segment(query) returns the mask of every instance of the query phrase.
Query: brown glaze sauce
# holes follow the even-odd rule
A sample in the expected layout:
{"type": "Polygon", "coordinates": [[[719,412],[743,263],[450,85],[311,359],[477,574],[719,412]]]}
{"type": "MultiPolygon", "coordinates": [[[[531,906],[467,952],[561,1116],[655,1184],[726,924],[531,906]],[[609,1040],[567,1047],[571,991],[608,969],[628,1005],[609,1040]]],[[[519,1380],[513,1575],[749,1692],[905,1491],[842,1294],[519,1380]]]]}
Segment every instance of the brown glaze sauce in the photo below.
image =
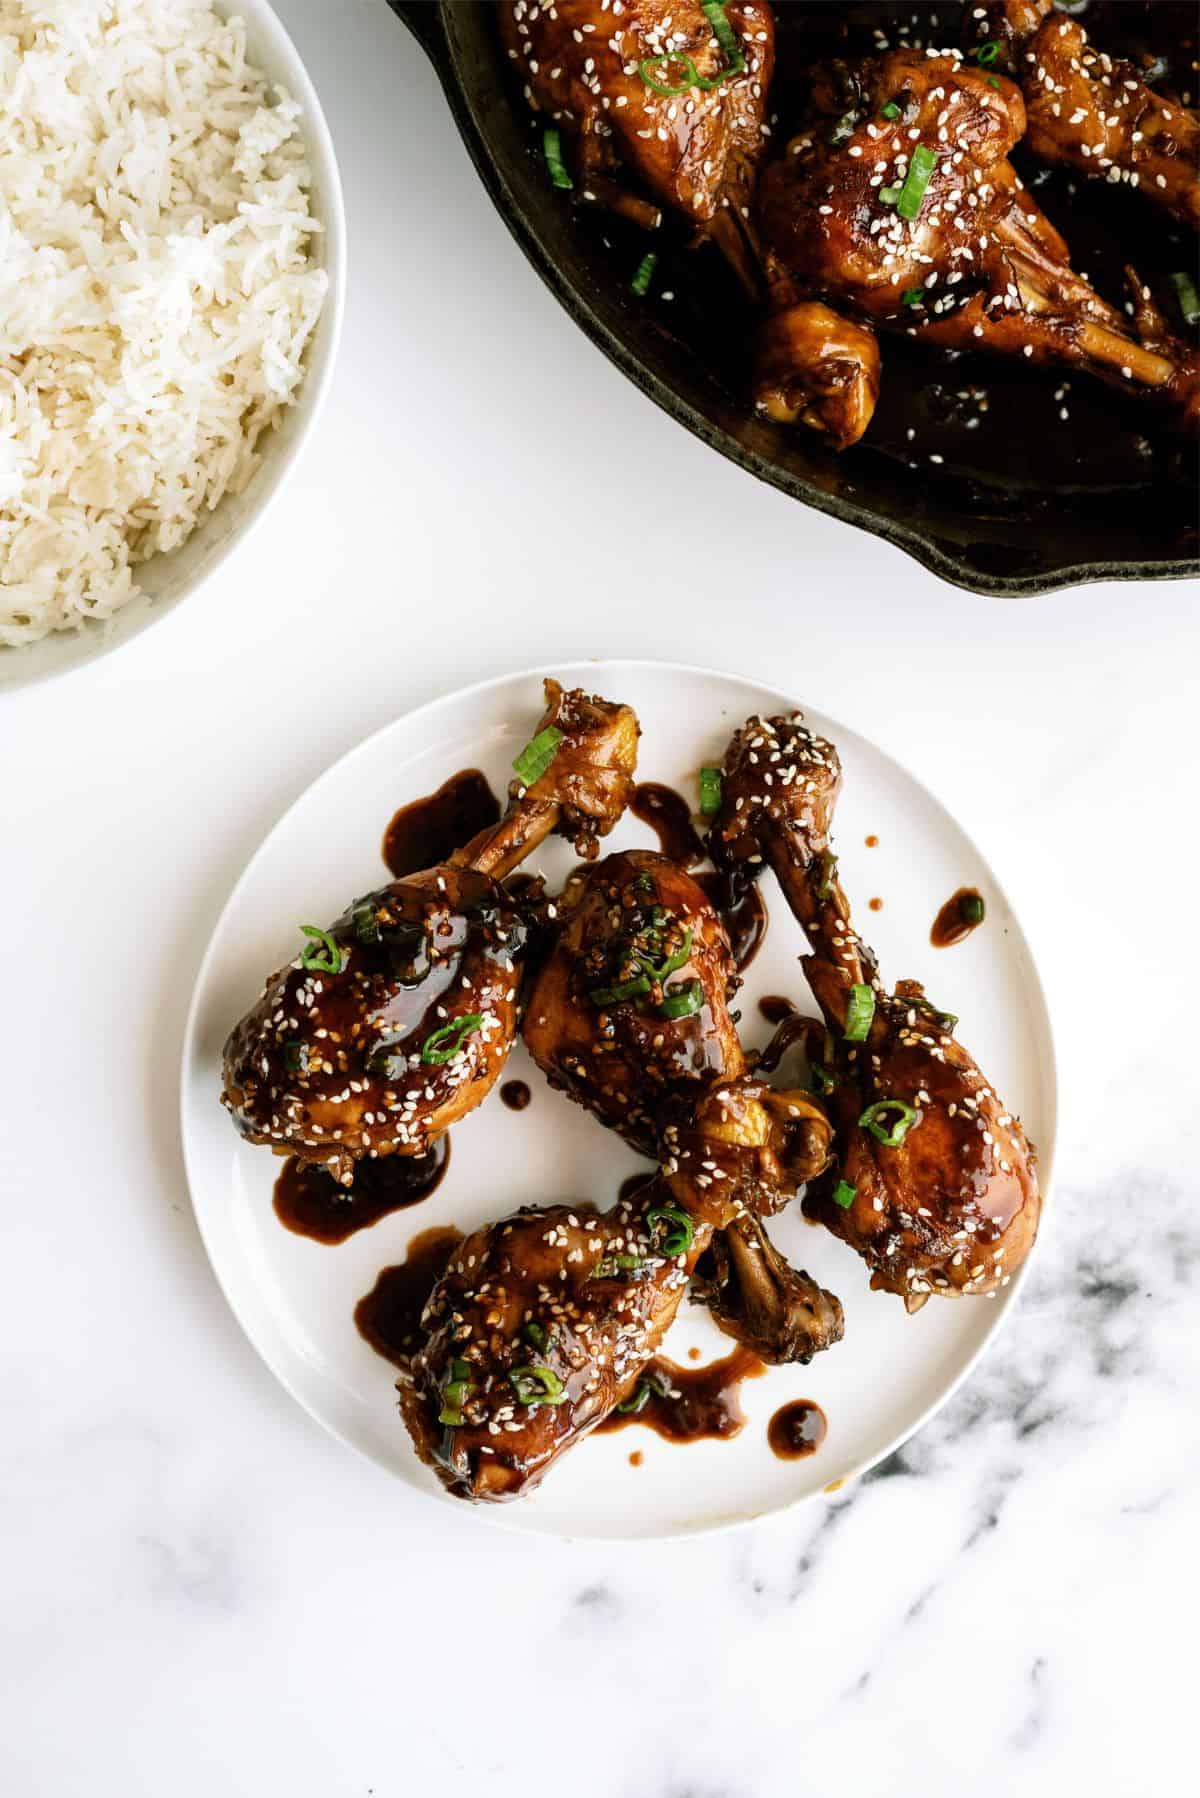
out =
{"type": "Polygon", "coordinates": [[[976,888],[961,887],[940,908],[931,930],[930,940],[934,947],[943,948],[952,946],[964,940],[983,922],[983,916],[972,920],[963,910],[977,900],[982,907],[982,897],[976,888]]]}
{"type": "Polygon", "coordinates": [[[505,1082],[500,1086],[499,1093],[501,1101],[508,1109],[518,1112],[527,1108],[531,1101],[531,1091],[527,1083],[517,1078],[505,1082]]]}
{"type": "Polygon", "coordinates": [[[765,1363],[741,1345],[728,1356],[700,1367],[686,1368],[658,1355],[648,1364],[643,1377],[661,1380],[669,1388],[664,1394],[654,1390],[640,1412],[612,1413],[597,1429],[607,1434],[633,1424],[649,1427],[666,1440],[683,1443],[704,1439],[729,1439],[741,1432],[746,1420],[739,1401],[739,1389],[744,1379],[758,1377],[765,1371],[765,1363]]]}
{"type": "Polygon", "coordinates": [[[618,1203],[624,1203],[632,1200],[645,1188],[652,1184],[657,1177],[657,1169],[652,1170],[639,1170],[629,1175],[622,1181],[618,1191],[618,1203]]]}
{"type": "Polygon", "coordinates": [[[327,1245],[337,1245],[391,1213],[421,1202],[437,1188],[446,1173],[450,1155],[449,1135],[441,1137],[426,1155],[411,1157],[395,1155],[360,1161],[352,1188],[341,1187],[323,1167],[289,1156],[274,1186],[274,1209],[281,1222],[291,1231],[327,1245]]]}
{"type": "Polygon", "coordinates": [[[383,1268],[372,1290],[359,1301],[353,1315],[359,1333],[381,1357],[403,1367],[418,1345],[422,1312],[437,1281],[441,1276],[459,1242],[463,1240],[462,1232],[452,1227],[435,1227],[420,1233],[410,1241],[404,1262],[383,1268]]]}
{"type": "Polygon", "coordinates": [[[879,846],[879,837],[874,834],[869,834],[864,838],[865,846],[873,848],[879,846]]]}
{"type": "Polygon", "coordinates": [[[769,1445],[776,1456],[782,1459],[796,1459],[805,1458],[815,1453],[824,1441],[828,1428],[826,1416],[819,1405],[812,1401],[801,1399],[785,1405],[775,1412],[769,1423],[767,1433],[769,1445]]]}
{"type": "Polygon", "coordinates": [[[629,810],[654,831],[658,838],[661,852],[684,869],[693,868],[705,859],[705,849],[692,823],[691,809],[685,799],[673,788],[656,783],[638,783],[629,810]]]}
{"type": "Polygon", "coordinates": [[[758,1071],[774,1072],[786,1054],[797,1042],[804,1046],[807,1056],[810,1052],[809,1047],[818,1036],[823,1037],[825,1027],[820,1020],[800,1014],[793,1003],[781,995],[765,995],[759,1002],[759,1011],[764,1018],[775,1025],[774,1033],[765,1048],[755,1055],[755,1066],[758,1071]]]}
{"type": "Polygon", "coordinates": [[[694,877],[718,912],[728,934],[737,970],[740,974],[751,964],[761,948],[767,933],[769,917],[765,899],[758,884],[752,884],[737,894],[730,891],[728,884],[718,872],[710,871],[694,877]]]}
{"type": "Polygon", "coordinates": [[[644,1457],[642,1451],[636,1450],[629,1454],[628,1460],[630,1465],[636,1468],[643,1464],[644,1457]]]}
{"type": "Polygon", "coordinates": [[[869,909],[874,912],[882,911],[884,902],[881,897],[873,897],[868,900],[869,909]]]}
{"type": "Polygon", "coordinates": [[[450,777],[438,790],[397,810],[384,833],[382,848],[383,859],[395,880],[443,863],[478,832],[500,820],[501,807],[482,772],[467,768],[450,777]]]}

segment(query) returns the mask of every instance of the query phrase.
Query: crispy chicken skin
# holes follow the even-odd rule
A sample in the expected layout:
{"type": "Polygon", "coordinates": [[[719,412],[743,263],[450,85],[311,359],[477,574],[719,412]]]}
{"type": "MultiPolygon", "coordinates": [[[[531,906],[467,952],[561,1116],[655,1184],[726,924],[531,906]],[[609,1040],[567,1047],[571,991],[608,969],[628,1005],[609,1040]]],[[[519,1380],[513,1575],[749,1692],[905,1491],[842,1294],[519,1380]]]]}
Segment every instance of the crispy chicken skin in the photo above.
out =
{"type": "Polygon", "coordinates": [[[929,53],[898,50],[853,65],[833,64],[815,73],[811,116],[783,159],[766,168],[759,184],[759,224],[770,254],[798,289],[881,327],[942,345],[1020,355],[1039,364],[1067,365],[1162,404],[1181,429],[1194,431],[1200,421],[1200,357],[1156,328],[1150,343],[1131,336],[1126,318],[1071,269],[1063,240],[1020,183],[1007,156],[1025,128],[1021,91],[1010,81],[964,63],[961,52],[929,53]],[[933,160],[923,193],[903,199],[919,157],[933,160]]]}
{"type": "Polygon", "coordinates": [[[546,681],[547,710],[537,729],[562,732],[554,757],[544,774],[528,789],[514,780],[506,814],[440,867],[396,881],[354,902],[328,930],[341,964],[336,968],[306,968],[299,956],[272,975],[253,1009],[236,1025],[225,1046],[223,1100],[243,1137],[322,1165],[343,1185],[352,1185],[355,1163],[364,1156],[419,1155],[484,1098],[500,1074],[515,1034],[527,923],[498,882],[554,830],[570,838],[579,854],[595,856],[597,841],[617,823],[632,793],[639,725],[631,709],[546,681]]]}
{"type": "Polygon", "coordinates": [[[1006,52],[1000,63],[1023,88],[1027,119],[1025,147],[1042,162],[1065,164],[1092,179],[1129,184],[1152,203],[1194,229],[1200,227],[1200,115],[1176,100],[1156,94],[1130,61],[1112,57],[1092,45],[1081,23],[1055,10],[1050,0],[993,0],[989,6],[970,9],[971,46],[998,39],[1006,52]]]}
{"type": "Polygon", "coordinates": [[[721,808],[711,830],[713,858],[735,878],[753,880],[770,864],[811,947],[802,965],[826,1021],[834,1051],[826,1069],[839,1161],[809,1190],[804,1208],[857,1250],[870,1267],[873,1287],[898,1293],[912,1311],[934,1294],[989,1294],[1007,1283],[1033,1245],[1041,1209],[1034,1154],[1021,1127],[953,1034],[953,1021],[928,1004],[918,983],[903,980],[890,995],[878,979],[874,958],[855,932],[830,846],[830,823],[840,784],[840,763],[832,745],[808,731],[799,716],[751,719],[735,737],[725,757],[721,808]],[[869,988],[875,1005],[868,1036],[861,1044],[844,1039],[854,988],[869,988]],[[896,1119],[911,1116],[908,1130],[893,1147],[873,1132],[863,1113],[888,1101],[888,1108],[872,1119],[881,1135],[896,1135],[896,1119]]]}
{"type": "Polygon", "coordinates": [[[680,59],[686,56],[702,79],[711,82],[730,65],[698,0],[626,0],[620,12],[595,0],[559,0],[551,6],[532,0],[506,0],[497,7],[501,37],[533,110],[560,127],[575,162],[580,197],[600,199],[651,226],[658,223],[657,206],[683,214],[740,262],[741,208],[748,205],[756,166],[767,141],[765,113],[774,60],[774,20],[767,0],[731,0],[724,10],[746,66],[706,89],[697,86],[674,95],[660,94],[638,74],[642,64],[661,87],[678,87],[688,76],[680,59]],[[630,194],[621,184],[631,180],[637,192],[630,194]]]}

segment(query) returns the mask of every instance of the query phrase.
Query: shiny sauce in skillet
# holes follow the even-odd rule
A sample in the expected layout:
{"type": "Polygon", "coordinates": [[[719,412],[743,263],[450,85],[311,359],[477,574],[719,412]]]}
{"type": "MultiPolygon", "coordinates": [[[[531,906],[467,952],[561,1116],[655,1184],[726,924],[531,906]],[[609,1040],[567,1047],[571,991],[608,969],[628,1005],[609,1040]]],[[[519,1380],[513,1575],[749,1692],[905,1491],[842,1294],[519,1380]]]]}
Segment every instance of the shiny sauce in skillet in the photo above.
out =
{"type": "Polygon", "coordinates": [[[281,1223],[294,1233],[334,1246],[393,1212],[415,1205],[429,1196],[444,1178],[450,1158],[450,1136],[444,1135],[425,1156],[391,1155],[359,1162],[352,1188],[341,1187],[322,1166],[289,1156],[274,1186],[274,1209],[281,1223]]]}
{"type": "Polygon", "coordinates": [[[800,1459],[813,1455],[824,1441],[828,1428],[827,1419],[821,1407],[811,1400],[801,1399],[784,1405],[774,1413],[769,1423],[767,1432],[769,1445],[776,1456],[782,1459],[800,1459]]]}
{"type": "MultiPolygon", "coordinates": [[[[851,480],[854,465],[869,460],[894,466],[897,504],[918,515],[932,492],[963,508],[978,505],[981,520],[1034,521],[1051,530],[1068,494],[1073,539],[1090,516],[1105,514],[1111,527],[1113,504],[1129,507],[1129,554],[1137,555],[1137,540],[1157,533],[1184,551],[1181,528],[1194,536],[1196,450],[1163,427],[1152,406],[1138,405],[1069,366],[1036,368],[1014,358],[941,350],[889,333],[884,348],[885,374],[878,409],[863,444],[831,464],[851,480]]],[[[1190,233],[1125,185],[1088,180],[1069,168],[1043,166],[1018,143],[1011,159],[1038,204],[1068,239],[1073,266],[1119,308],[1125,304],[1124,267],[1133,264],[1185,341],[1195,341],[1174,304],[1171,272],[1195,267],[1190,233]]],[[[795,0],[777,10],[777,66],[771,105],[782,122],[802,119],[809,66],[827,58],[858,59],[889,47],[961,48],[964,9],[938,0],[795,0]]],[[[1073,0],[1064,10],[1083,25],[1096,52],[1128,57],[1160,89],[1196,105],[1197,12],[1193,0],[1073,0]]],[[[995,545],[998,574],[1014,551],[1008,541],[995,545]]],[[[776,146],[781,154],[793,128],[785,122],[776,146]]]]}
{"type": "Polygon", "coordinates": [[[986,910],[984,899],[975,888],[962,887],[958,889],[940,908],[930,932],[930,941],[934,947],[947,948],[964,940],[984,921],[986,910]]]}
{"type": "Polygon", "coordinates": [[[396,880],[442,863],[481,830],[497,822],[502,810],[484,775],[477,769],[464,769],[449,778],[437,791],[401,807],[394,815],[385,831],[382,846],[383,860],[396,880]]]}
{"type": "Polygon", "coordinates": [[[380,1356],[403,1368],[420,1342],[420,1324],[424,1307],[463,1235],[454,1227],[436,1227],[419,1233],[410,1243],[404,1262],[383,1268],[372,1290],[359,1301],[353,1316],[359,1333],[380,1356]]]}
{"type": "Polygon", "coordinates": [[[698,1367],[682,1367],[663,1356],[654,1356],[620,1411],[616,1409],[597,1429],[605,1434],[633,1425],[644,1425],[668,1441],[683,1443],[705,1439],[728,1439],[739,1434],[746,1420],[739,1401],[739,1391],[744,1379],[761,1376],[766,1365],[748,1349],[739,1346],[727,1357],[698,1367]]]}
{"type": "Polygon", "coordinates": [[[518,1112],[527,1108],[531,1101],[531,1090],[527,1083],[517,1078],[503,1083],[499,1090],[500,1099],[507,1109],[518,1112]]]}

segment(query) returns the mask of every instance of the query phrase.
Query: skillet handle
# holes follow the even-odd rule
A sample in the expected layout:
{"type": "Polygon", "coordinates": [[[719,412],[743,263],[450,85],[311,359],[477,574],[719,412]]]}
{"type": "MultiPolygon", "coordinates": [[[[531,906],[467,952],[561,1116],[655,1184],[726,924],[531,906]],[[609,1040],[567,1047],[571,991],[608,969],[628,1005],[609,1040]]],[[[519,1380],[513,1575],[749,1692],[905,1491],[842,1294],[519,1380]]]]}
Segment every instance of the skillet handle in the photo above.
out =
{"type": "Polygon", "coordinates": [[[444,84],[450,75],[449,55],[440,0],[388,0],[388,5],[406,27],[429,57],[439,78],[444,84]]]}

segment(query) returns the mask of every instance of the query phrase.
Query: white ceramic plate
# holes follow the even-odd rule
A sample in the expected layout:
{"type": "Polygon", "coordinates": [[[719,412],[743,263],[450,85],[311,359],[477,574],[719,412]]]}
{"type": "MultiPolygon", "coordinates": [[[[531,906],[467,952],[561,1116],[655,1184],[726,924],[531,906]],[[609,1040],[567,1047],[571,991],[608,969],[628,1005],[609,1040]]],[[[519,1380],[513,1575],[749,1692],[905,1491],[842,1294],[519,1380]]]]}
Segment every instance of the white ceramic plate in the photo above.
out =
{"type": "MultiPolygon", "coordinates": [[[[846,1340],[808,1367],[773,1369],[741,1388],[748,1424],[734,1440],[671,1445],[640,1426],[583,1441],[529,1498],[501,1507],[473,1507],[448,1498],[414,1453],[394,1402],[394,1371],[356,1333],[353,1308],[417,1232],[442,1223],[468,1230],[519,1206],[571,1199],[611,1203],[624,1176],[642,1164],[615,1136],[549,1089],[519,1044],[507,1072],[531,1085],[532,1104],[515,1114],[493,1097],[455,1131],[449,1175],[428,1199],[331,1248],[286,1231],[271,1208],[279,1160],[241,1142],[219,1102],[221,1049],[229,1028],[257,997],[264,976],[294,953],[298,922],[333,918],[351,897],[385,881],[379,845],[391,813],[465,766],[480,766],[503,796],[511,760],[540,716],[539,672],[499,679],[441,699],[381,730],[329,770],[289,811],[252,859],[225,908],[201,968],[187,1028],[181,1097],[185,1154],[198,1222],[220,1284],[254,1345],[287,1389],[327,1428],[436,1501],[528,1531],[575,1536],[659,1536],[717,1528],[781,1509],[864,1470],[914,1432],[955,1389],[1016,1299],[1020,1278],[997,1300],[933,1301],[911,1318],[894,1296],[868,1292],[866,1268],[849,1249],[790,1210],[770,1226],[782,1249],[844,1300],[846,1340]],[[768,1448],[765,1427],[777,1406],[800,1396],[818,1401],[830,1421],[824,1446],[807,1460],[781,1461],[768,1448]]],[[[962,1020],[962,1035],[1039,1146],[1042,1183],[1049,1183],[1055,1139],[1055,1068],[1047,1008],[1025,938],[988,863],[938,801],[887,755],[791,696],[719,673],[628,661],[556,667],[559,678],[634,705],[643,726],[639,777],[678,786],[695,804],[697,768],[718,759],[734,727],[752,712],[805,709],[812,725],[837,743],[846,776],[834,828],[843,879],[888,981],[914,976],[962,1020]],[[988,899],[987,923],[949,952],[930,947],[929,928],[941,902],[962,884],[976,885],[988,899]]],[[[770,1035],[755,1002],[767,992],[808,1000],[796,959],[803,939],[768,876],[771,929],[741,993],[744,1040],[756,1047],[770,1035]]],[[[709,1361],[732,1347],[700,1308],[684,1303],[664,1350],[679,1362],[697,1345],[709,1361]]],[[[553,883],[575,860],[567,843],[554,840],[535,861],[553,883]]],[[[612,848],[653,844],[649,830],[631,817],[608,839],[612,848]]]]}

